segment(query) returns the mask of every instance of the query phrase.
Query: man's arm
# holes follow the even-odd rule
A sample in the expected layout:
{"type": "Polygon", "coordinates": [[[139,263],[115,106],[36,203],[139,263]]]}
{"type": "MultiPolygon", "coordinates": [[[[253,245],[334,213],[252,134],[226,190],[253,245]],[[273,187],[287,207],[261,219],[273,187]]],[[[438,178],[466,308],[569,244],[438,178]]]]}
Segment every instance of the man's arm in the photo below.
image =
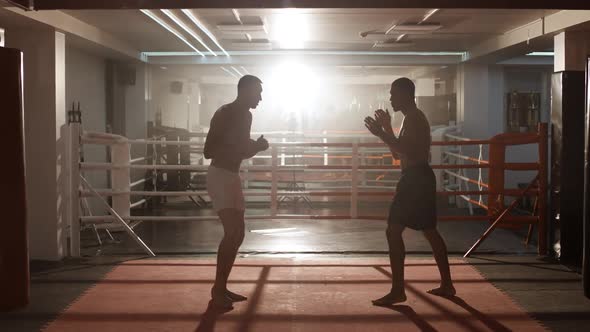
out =
{"type": "Polygon", "coordinates": [[[207,159],[211,159],[215,158],[218,154],[221,137],[222,132],[222,128],[220,128],[221,124],[219,117],[219,113],[216,112],[212,118],[210,123],[210,127],[205,141],[204,150],[204,157],[207,159]]]}
{"type": "Polygon", "coordinates": [[[393,133],[386,132],[380,123],[371,117],[367,117],[365,120],[365,125],[371,132],[373,134],[381,139],[389,148],[393,155],[399,154],[406,155],[411,155],[412,152],[416,151],[416,145],[421,147],[423,137],[419,131],[420,127],[418,123],[415,122],[418,120],[412,117],[404,119],[404,123],[402,133],[399,138],[393,133]]]}
{"type": "Polygon", "coordinates": [[[403,126],[403,133],[400,137],[396,137],[392,134],[388,134],[383,140],[389,147],[391,152],[397,154],[406,155],[410,155],[414,150],[415,152],[417,146],[421,146],[421,139],[420,126],[416,123],[417,119],[411,118],[405,118],[403,126]]]}

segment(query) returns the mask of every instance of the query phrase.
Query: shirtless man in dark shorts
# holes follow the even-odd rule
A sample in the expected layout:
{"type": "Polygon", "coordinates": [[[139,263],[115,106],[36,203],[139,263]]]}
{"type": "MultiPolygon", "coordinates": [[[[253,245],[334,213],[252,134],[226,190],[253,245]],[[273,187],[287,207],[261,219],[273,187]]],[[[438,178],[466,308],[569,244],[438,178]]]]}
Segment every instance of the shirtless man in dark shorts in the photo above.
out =
{"type": "Polygon", "coordinates": [[[415,87],[412,81],[407,78],[400,78],[392,83],[390,93],[390,99],[394,112],[401,112],[404,116],[403,124],[398,137],[395,136],[391,123],[391,117],[388,111],[379,110],[375,111],[375,118],[369,117],[365,118],[365,125],[371,133],[378,137],[386,143],[391,151],[393,156],[401,162],[402,174],[397,186],[396,194],[391,204],[389,213],[388,226],[386,233],[389,247],[389,253],[392,272],[392,288],[388,294],[372,302],[376,305],[385,306],[406,301],[406,297],[404,285],[404,269],[405,249],[402,234],[406,227],[423,232],[431,247],[441,276],[441,286],[428,292],[434,295],[448,297],[454,296],[456,292],[451,278],[446,245],[437,229],[436,198],[436,178],[429,164],[430,147],[431,143],[430,126],[424,114],[415,104],[415,87]]]}
{"type": "Polygon", "coordinates": [[[212,303],[217,306],[227,309],[232,309],[232,302],[245,301],[246,297],[232,292],[227,289],[227,282],[240,246],[243,241],[245,233],[244,215],[245,205],[239,172],[242,160],[250,158],[269,147],[268,141],[262,136],[255,141],[250,138],[252,115],[249,109],[255,109],[261,100],[262,84],[260,79],[251,75],[245,75],[238,81],[238,96],[232,103],[222,106],[217,110],[212,118],[204,149],[204,157],[212,160],[207,175],[207,190],[224,229],[224,236],[219,246],[215,282],[211,291],[212,303]]]}

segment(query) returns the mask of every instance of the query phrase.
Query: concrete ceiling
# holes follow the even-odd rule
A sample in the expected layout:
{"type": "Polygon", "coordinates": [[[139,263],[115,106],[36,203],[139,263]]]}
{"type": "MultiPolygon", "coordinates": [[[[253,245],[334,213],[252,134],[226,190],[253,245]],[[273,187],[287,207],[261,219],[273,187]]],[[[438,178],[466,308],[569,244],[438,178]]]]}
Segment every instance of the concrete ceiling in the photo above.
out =
{"type": "MultiPolygon", "coordinates": [[[[400,43],[386,48],[374,47],[375,43],[387,39],[397,39],[400,34],[394,32],[374,38],[364,38],[360,36],[361,32],[373,30],[385,32],[394,24],[414,23],[423,20],[430,10],[426,9],[352,9],[241,9],[236,10],[243,24],[251,22],[263,22],[266,32],[250,32],[251,37],[255,39],[267,39],[273,51],[283,50],[290,45],[284,46],[282,42],[285,26],[290,27],[287,33],[304,39],[301,49],[319,51],[426,51],[432,52],[447,51],[465,51],[484,40],[500,35],[556,12],[549,10],[511,10],[443,9],[431,16],[425,23],[440,23],[442,27],[434,32],[418,34],[407,34],[401,39],[406,43],[400,43]]],[[[70,10],[65,12],[82,21],[112,34],[142,52],[192,52],[191,48],[153,20],[137,10],[70,10]]],[[[217,28],[219,24],[239,24],[231,9],[200,9],[191,11],[213,34],[227,51],[256,50],[258,44],[249,42],[244,31],[228,34],[217,28]],[[252,44],[243,47],[237,45],[252,44]]],[[[222,54],[219,48],[179,10],[173,10],[174,14],[181,19],[202,38],[211,49],[222,54]]],[[[154,9],[153,13],[182,33],[198,50],[207,51],[203,46],[160,11],[154,9]]],[[[262,45],[260,49],[268,49],[268,45],[262,45]]]]}
{"type": "MultiPolygon", "coordinates": [[[[165,8],[304,8],[431,8],[435,7],[442,8],[477,8],[484,9],[488,8],[515,9],[588,9],[587,1],[575,0],[476,0],[448,0],[444,1],[438,0],[367,0],[361,1],[353,0],[231,0],[165,0],[165,8]]],[[[21,3],[27,3],[37,10],[50,9],[133,9],[162,8],[164,2],[160,0],[110,0],[92,1],[70,0],[12,0],[21,3]]]]}

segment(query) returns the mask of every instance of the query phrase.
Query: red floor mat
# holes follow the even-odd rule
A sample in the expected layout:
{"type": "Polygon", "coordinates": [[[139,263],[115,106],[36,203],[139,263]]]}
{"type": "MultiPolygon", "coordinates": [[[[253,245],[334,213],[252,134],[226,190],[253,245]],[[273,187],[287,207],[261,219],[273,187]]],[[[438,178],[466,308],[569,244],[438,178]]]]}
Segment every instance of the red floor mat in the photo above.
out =
{"type": "Polygon", "coordinates": [[[407,302],[390,308],[372,307],[370,300],[381,296],[390,289],[388,260],[351,258],[335,259],[239,259],[231,275],[230,289],[248,296],[250,301],[235,304],[235,310],[221,314],[208,309],[209,294],[215,269],[213,260],[186,259],[178,260],[147,259],[129,262],[118,266],[56,319],[46,327],[45,331],[63,332],[68,331],[126,331],[339,331],[540,331],[545,329],[530,317],[506,295],[489,283],[472,267],[463,261],[453,261],[451,269],[458,293],[455,299],[444,299],[427,294],[426,290],[437,286],[439,274],[432,260],[406,260],[407,302]]]}

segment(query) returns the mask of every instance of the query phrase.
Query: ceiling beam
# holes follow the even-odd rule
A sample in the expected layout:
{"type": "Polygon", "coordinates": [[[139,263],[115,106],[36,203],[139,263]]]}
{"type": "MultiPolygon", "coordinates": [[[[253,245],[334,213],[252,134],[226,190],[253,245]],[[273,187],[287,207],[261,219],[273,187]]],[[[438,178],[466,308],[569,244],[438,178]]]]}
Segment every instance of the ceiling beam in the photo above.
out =
{"type": "Polygon", "coordinates": [[[410,65],[431,66],[441,66],[461,63],[463,55],[372,55],[368,56],[361,53],[358,55],[337,55],[332,53],[308,55],[289,54],[266,52],[268,53],[258,53],[254,55],[235,55],[231,53],[231,57],[208,57],[204,58],[195,55],[191,56],[147,56],[148,63],[162,65],[194,64],[207,65],[250,65],[290,63],[304,62],[309,65],[350,66],[406,66],[410,65]]]}
{"type": "Polygon", "coordinates": [[[37,12],[25,11],[16,7],[6,7],[1,9],[29,19],[52,27],[58,31],[62,32],[71,37],[75,37],[72,40],[80,44],[89,43],[94,47],[101,47],[111,50],[116,54],[123,57],[141,61],[145,60],[141,53],[126,42],[121,40],[115,36],[85,22],[79,20],[61,11],[55,11],[37,12]]]}
{"type": "Polygon", "coordinates": [[[98,1],[77,0],[34,0],[34,6],[35,10],[56,9],[156,9],[201,8],[472,8],[483,9],[487,8],[495,9],[590,9],[590,2],[583,0],[450,0],[366,0],[362,1],[354,0],[230,0],[223,1],[217,0],[105,0],[98,1]]]}
{"type": "Polygon", "coordinates": [[[4,0],[7,2],[23,9],[27,9],[27,10],[32,8],[33,4],[32,5],[32,0],[4,0]]]}
{"type": "Polygon", "coordinates": [[[581,27],[585,24],[590,25],[590,10],[578,11],[564,10],[545,17],[540,18],[527,24],[482,42],[469,49],[466,54],[465,60],[475,62],[495,63],[536,51],[542,51],[553,48],[553,36],[562,31],[581,27]]]}

